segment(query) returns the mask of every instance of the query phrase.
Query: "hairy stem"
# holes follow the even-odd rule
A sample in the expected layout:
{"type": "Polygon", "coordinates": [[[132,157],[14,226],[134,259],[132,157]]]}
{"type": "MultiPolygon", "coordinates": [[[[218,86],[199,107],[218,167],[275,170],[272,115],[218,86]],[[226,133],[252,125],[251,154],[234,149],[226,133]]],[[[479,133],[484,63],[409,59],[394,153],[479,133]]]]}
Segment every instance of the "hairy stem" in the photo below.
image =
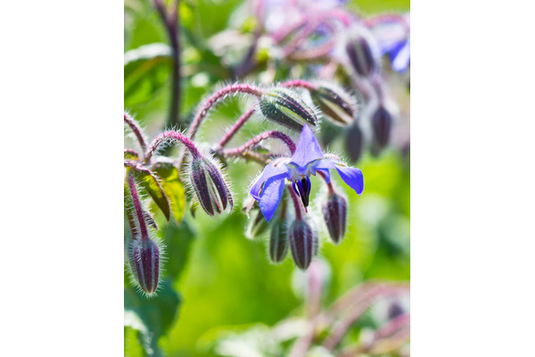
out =
{"type": "Polygon", "coordinates": [[[133,174],[133,170],[128,173],[127,179],[130,193],[137,218],[139,226],[139,229],[141,240],[144,241],[148,240],[149,238],[148,230],[146,224],[142,206],[137,189],[135,181],[133,174]]]}
{"type": "Polygon", "coordinates": [[[194,138],[203,119],[208,115],[209,111],[213,108],[215,104],[222,100],[228,95],[234,93],[244,93],[259,97],[263,94],[262,89],[258,87],[246,84],[234,84],[225,87],[219,90],[214,93],[207,99],[204,102],[198,110],[196,115],[188,130],[187,135],[190,139],[194,138]]]}
{"type": "Polygon", "coordinates": [[[265,132],[254,137],[243,145],[239,147],[231,149],[221,150],[220,153],[224,156],[240,156],[251,148],[257,145],[264,140],[271,138],[275,138],[281,140],[287,146],[293,156],[296,149],[296,145],[290,137],[283,133],[278,131],[273,130],[265,132]]]}
{"type": "Polygon", "coordinates": [[[257,108],[253,107],[243,114],[236,122],[228,132],[228,133],[224,135],[220,142],[218,144],[218,148],[216,149],[223,148],[232,138],[241,128],[245,123],[252,115],[255,111],[256,109],[257,108]]]}
{"type": "Polygon", "coordinates": [[[193,157],[198,157],[202,156],[197,148],[192,141],[182,134],[182,133],[174,131],[165,131],[158,135],[152,142],[146,152],[145,157],[145,162],[149,162],[152,156],[158,149],[160,145],[169,141],[174,142],[181,142],[189,151],[193,157]]]}
{"type": "Polygon", "coordinates": [[[131,130],[135,135],[143,152],[145,151],[147,147],[146,140],[142,132],[140,127],[137,123],[131,116],[126,113],[124,113],[124,123],[125,123],[129,126],[131,130]]]}
{"type": "Polygon", "coordinates": [[[286,187],[289,192],[289,193],[294,205],[296,214],[296,220],[302,220],[303,218],[303,212],[302,203],[291,185],[287,185],[286,187]]]}
{"type": "Polygon", "coordinates": [[[284,82],[280,83],[278,86],[282,87],[291,88],[304,88],[310,90],[316,90],[317,88],[314,84],[308,81],[299,79],[297,80],[291,80],[284,82]]]}

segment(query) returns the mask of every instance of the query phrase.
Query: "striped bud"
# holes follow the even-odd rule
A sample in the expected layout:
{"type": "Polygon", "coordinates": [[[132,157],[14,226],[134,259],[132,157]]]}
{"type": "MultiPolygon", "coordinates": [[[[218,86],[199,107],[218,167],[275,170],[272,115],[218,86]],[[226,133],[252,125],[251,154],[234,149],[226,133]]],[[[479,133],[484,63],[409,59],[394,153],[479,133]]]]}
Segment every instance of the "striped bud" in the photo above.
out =
{"type": "Polygon", "coordinates": [[[287,254],[288,250],[288,237],[286,228],[284,220],[278,219],[273,222],[270,234],[269,249],[269,255],[272,262],[277,263],[281,263],[285,258],[287,254]]]}
{"type": "Polygon", "coordinates": [[[355,31],[356,36],[347,43],[346,48],[346,53],[355,72],[364,77],[368,76],[379,70],[379,52],[377,46],[373,37],[369,31],[365,29],[360,28],[355,31]]]}
{"type": "Polygon", "coordinates": [[[212,216],[219,214],[225,210],[229,204],[233,208],[233,201],[228,187],[220,171],[215,164],[205,157],[193,157],[190,167],[190,179],[196,195],[200,204],[206,213],[212,216]]]}
{"type": "Polygon", "coordinates": [[[129,254],[128,255],[131,272],[134,280],[145,293],[152,294],[157,290],[159,280],[160,262],[160,250],[156,242],[151,239],[146,239],[142,240],[134,239],[130,244],[129,254]]]}
{"type": "Polygon", "coordinates": [[[353,101],[349,94],[342,89],[332,85],[322,83],[314,90],[310,90],[310,95],[313,102],[319,108],[326,118],[335,124],[342,126],[349,126],[354,120],[356,108],[353,101]]]}
{"type": "Polygon", "coordinates": [[[382,149],[388,144],[392,127],[393,122],[393,118],[389,112],[385,107],[381,105],[377,109],[372,116],[371,121],[374,136],[376,144],[382,149]]]}
{"type": "Polygon", "coordinates": [[[260,113],[267,119],[293,130],[300,132],[305,124],[315,126],[318,120],[313,110],[296,94],[292,91],[286,88],[274,88],[276,89],[266,90],[260,99],[259,106],[260,113]]]}
{"type": "Polygon", "coordinates": [[[332,241],[337,244],[342,240],[345,234],[347,215],[347,202],[345,198],[334,192],[328,194],[327,200],[322,205],[322,213],[332,241]]]}
{"type": "Polygon", "coordinates": [[[260,210],[261,209],[254,209],[250,214],[250,218],[249,223],[247,227],[246,233],[246,237],[250,239],[254,239],[259,237],[265,232],[268,227],[269,223],[264,217],[260,210]]]}
{"type": "Polygon", "coordinates": [[[318,239],[317,235],[310,225],[305,220],[295,220],[290,227],[289,232],[289,241],[291,249],[292,257],[295,263],[300,269],[305,270],[308,268],[312,260],[312,257],[318,253],[318,239]]]}
{"type": "Polygon", "coordinates": [[[352,164],[356,163],[360,157],[362,152],[363,141],[363,137],[361,129],[359,123],[355,120],[352,125],[348,129],[346,133],[346,137],[345,146],[347,154],[348,154],[349,160],[352,164]]]}

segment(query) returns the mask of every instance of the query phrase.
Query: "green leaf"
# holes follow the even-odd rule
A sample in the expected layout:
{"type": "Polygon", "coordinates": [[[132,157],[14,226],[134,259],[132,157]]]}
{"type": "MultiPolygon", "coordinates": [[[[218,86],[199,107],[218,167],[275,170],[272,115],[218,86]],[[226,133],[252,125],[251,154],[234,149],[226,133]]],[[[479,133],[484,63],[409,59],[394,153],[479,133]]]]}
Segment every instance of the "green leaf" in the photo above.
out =
{"type": "Polygon", "coordinates": [[[124,104],[126,108],[133,107],[137,105],[151,100],[156,92],[164,86],[169,75],[172,64],[170,47],[161,43],[152,43],[154,44],[145,45],[133,50],[126,52],[124,56],[124,104]]]}
{"type": "Polygon", "coordinates": [[[155,175],[149,170],[140,170],[136,168],[136,175],[142,179],[141,183],[142,187],[146,190],[163,213],[168,221],[170,220],[170,203],[162,186],[155,175]]]}
{"type": "Polygon", "coordinates": [[[185,218],[180,225],[172,224],[174,223],[167,224],[159,231],[168,252],[172,252],[172,259],[167,260],[165,263],[165,269],[164,273],[166,277],[168,277],[173,281],[177,280],[184,269],[188,261],[188,258],[191,246],[196,236],[196,232],[190,225],[188,221],[185,218]]]}
{"type": "Polygon", "coordinates": [[[125,325],[139,332],[138,336],[147,356],[162,356],[158,343],[159,338],[167,333],[174,322],[181,302],[178,294],[172,287],[172,283],[168,280],[164,280],[160,282],[157,296],[150,299],[144,297],[132,287],[126,283],[124,290],[124,295],[125,325]]]}
{"type": "Polygon", "coordinates": [[[178,223],[180,223],[184,216],[186,204],[186,197],[183,183],[180,181],[178,169],[171,163],[163,162],[159,162],[154,165],[154,169],[161,179],[161,185],[165,194],[169,200],[172,213],[178,223]]]}

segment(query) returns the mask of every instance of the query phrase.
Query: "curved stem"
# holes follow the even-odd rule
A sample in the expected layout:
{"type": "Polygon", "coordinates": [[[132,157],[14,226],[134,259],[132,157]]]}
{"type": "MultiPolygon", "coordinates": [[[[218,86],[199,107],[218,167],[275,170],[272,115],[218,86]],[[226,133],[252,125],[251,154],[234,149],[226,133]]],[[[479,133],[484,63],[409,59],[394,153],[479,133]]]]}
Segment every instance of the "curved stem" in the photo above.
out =
{"type": "Polygon", "coordinates": [[[283,133],[278,131],[273,130],[265,132],[254,137],[243,145],[239,147],[231,149],[221,150],[220,153],[225,156],[239,156],[253,147],[260,143],[260,142],[269,138],[275,138],[280,140],[285,143],[292,155],[294,154],[296,149],[296,145],[290,137],[283,133]]]}
{"type": "Polygon", "coordinates": [[[177,141],[182,143],[189,150],[193,157],[201,157],[202,155],[192,141],[182,134],[182,133],[174,131],[165,131],[158,135],[152,142],[146,152],[145,157],[145,162],[149,162],[153,154],[158,150],[159,146],[169,140],[173,142],[177,141]]]}
{"type": "Polygon", "coordinates": [[[317,88],[313,83],[305,80],[298,79],[296,80],[290,80],[281,83],[277,85],[281,87],[292,88],[304,88],[310,90],[316,90],[317,88]]]}
{"type": "Polygon", "coordinates": [[[129,126],[131,130],[135,135],[143,152],[146,150],[147,146],[145,138],[139,126],[136,122],[131,116],[126,113],[124,113],[124,123],[125,123],[129,126]]]}
{"type": "Polygon", "coordinates": [[[406,18],[403,14],[395,13],[383,13],[381,14],[374,15],[362,20],[363,24],[367,27],[373,27],[378,25],[392,23],[396,23],[401,24],[407,31],[410,28],[406,18]]]}
{"type": "Polygon", "coordinates": [[[148,240],[149,238],[148,230],[146,224],[141,202],[139,196],[136,186],[132,171],[129,171],[127,179],[130,193],[135,211],[137,217],[141,239],[143,241],[148,240]]]}
{"type": "Polygon", "coordinates": [[[218,148],[217,149],[224,147],[232,138],[237,132],[245,123],[252,115],[255,111],[257,107],[254,107],[250,109],[240,117],[228,132],[228,133],[224,135],[224,136],[218,144],[218,148]]]}
{"type": "Polygon", "coordinates": [[[225,87],[217,91],[210,96],[202,105],[198,110],[196,115],[189,128],[187,135],[190,139],[193,139],[203,119],[207,116],[208,112],[212,109],[214,105],[223,99],[229,94],[236,93],[244,93],[260,97],[263,93],[262,89],[258,87],[246,84],[234,84],[225,87]]]}

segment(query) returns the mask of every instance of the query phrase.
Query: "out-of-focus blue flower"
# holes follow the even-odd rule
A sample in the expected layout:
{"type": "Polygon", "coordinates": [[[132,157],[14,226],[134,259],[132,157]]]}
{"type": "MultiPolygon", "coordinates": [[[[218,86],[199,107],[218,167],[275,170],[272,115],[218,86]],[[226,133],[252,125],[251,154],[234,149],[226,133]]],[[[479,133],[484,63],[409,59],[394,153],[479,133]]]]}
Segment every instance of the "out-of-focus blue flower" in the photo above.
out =
{"type": "Polygon", "coordinates": [[[410,63],[410,37],[408,38],[394,43],[389,46],[382,48],[382,54],[388,54],[391,61],[393,69],[398,72],[402,72],[406,70],[410,63]]]}
{"type": "Polygon", "coordinates": [[[273,216],[282,197],[286,179],[292,183],[295,191],[301,199],[305,207],[308,207],[311,188],[310,175],[315,175],[319,171],[325,175],[327,182],[331,181],[329,169],[336,169],[343,181],[360,195],[363,193],[364,183],[363,175],[361,169],[349,167],[345,164],[335,159],[325,157],[310,127],[304,125],[294,155],[290,158],[278,159],[266,166],[264,170],[253,185],[250,191],[253,197],[259,202],[259,206],[265,218],[270,221],[273,216]]]}

